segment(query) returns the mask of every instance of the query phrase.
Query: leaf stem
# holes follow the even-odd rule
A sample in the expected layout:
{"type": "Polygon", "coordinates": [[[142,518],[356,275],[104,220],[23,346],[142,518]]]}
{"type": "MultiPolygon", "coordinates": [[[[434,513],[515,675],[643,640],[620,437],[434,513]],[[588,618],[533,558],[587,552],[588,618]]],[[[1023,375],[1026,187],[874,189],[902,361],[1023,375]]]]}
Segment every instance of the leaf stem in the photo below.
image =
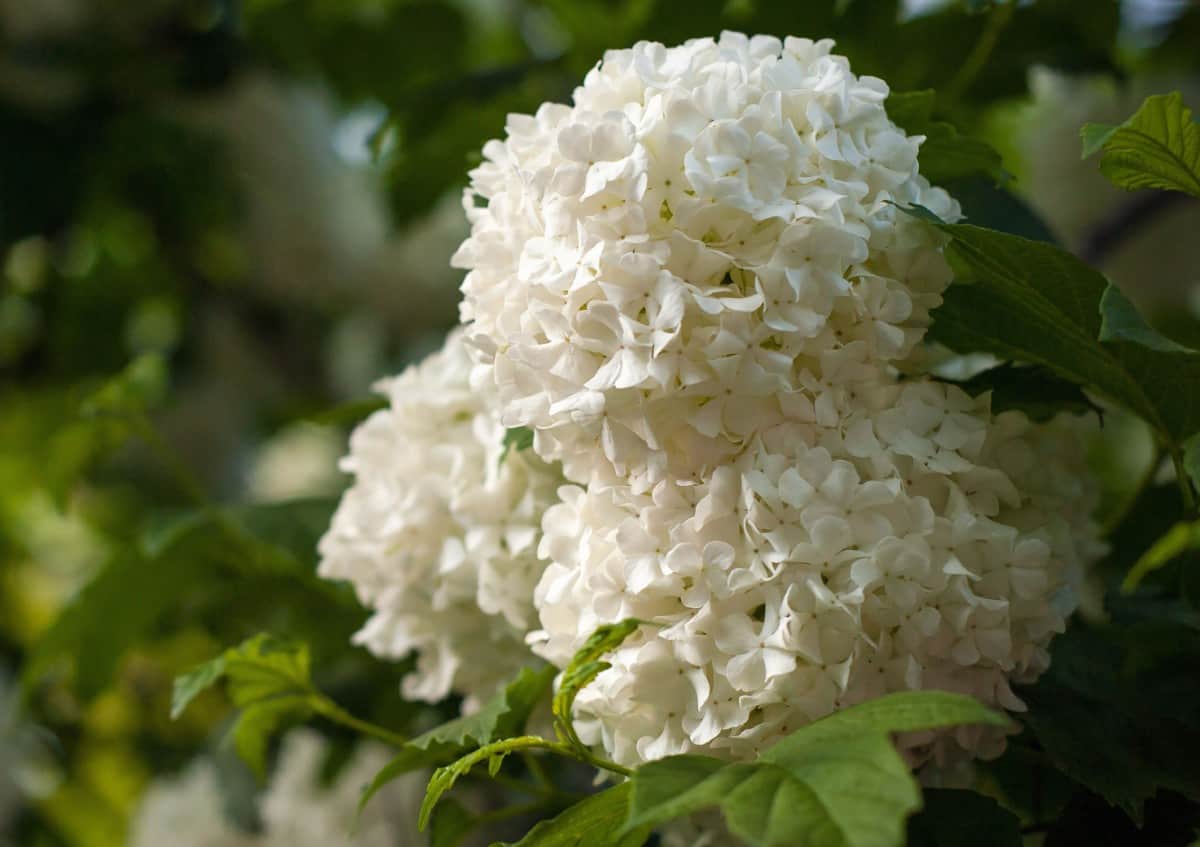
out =
{"type": "Polygon", "coordinates": [[[1168,450],[1174,467],[1177,482],[1182,496],[1185,512],[1189,516],[1194,516],[1197,511],[1197,505],[1196,494],[1185,466],[1183,451],[1177,444],[1172,444],[1168,450]]]}
{"type": "Polygon", "coordinates": [[[986,65],[1002,32],[1011,20],[1017,0],[1009,0],[1009,2],[999,2],[991,10],[983,32],[957,73],[944,90],[944,103],[948,107],[956,103],[966,92],[986,65]]]}
{"type": "Polygon", "coordinates": [[[314,712],[332,721],[345,727],[380,740],[391,745],[399,747],[407,743],[408,739],[401,735],[385,728],[356,717],[322,694],[317,693],[312,704],[314,712]]]}

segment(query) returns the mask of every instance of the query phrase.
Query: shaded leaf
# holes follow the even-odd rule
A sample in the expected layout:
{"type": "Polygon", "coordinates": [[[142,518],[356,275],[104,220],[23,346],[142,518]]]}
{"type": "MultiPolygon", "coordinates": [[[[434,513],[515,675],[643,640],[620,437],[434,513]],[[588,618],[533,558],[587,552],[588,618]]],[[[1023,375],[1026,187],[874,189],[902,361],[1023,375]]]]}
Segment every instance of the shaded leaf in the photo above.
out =
{"type": "Polygon", "coordinates": [[[401,750],[374,778],[364,791],[359,804],[360,811],[381,788],[400,775],[427,766],[450,761],[475,748],[481,747],[497,739],[520,734],[533,709],[548,691],[556,672],[554,668],[548,666],[538,670],[522,669],[517,678],[483,706],[477,713],[452,720],[409,741],[401,750]]]}
{"type": "Polygon", "coordinates": [[[1061,412],[1081,414],[1091,411],[1100,412],[1076,383],[1061,378],[1045,367],[1003,364],[988,369],[957,385],[973,397],[991,391],[991,410],[995,413],[1011,410],[1020,410],[1036,421],[1048,421],[1061,412]]]}
{"type": "Polygon", "coordinates": [[[923,793],[923,810],[909,821],[907,847],[1021,847],[1023,842],[1018,818],[990,797],[968,790],[926,789],[923,793]]]}
{"type": "Polygon", "coordinates": [[[1161,568],[1177,557],[1190,550],[1200,549],[1200,522],[1178,522],[1138,558],[1133,567],[1129,570],[1121,584],[1121,590],[1126,593],[1134,591],[1146,575],[1161,568]]]}
{"type": "Polygon", "coordinates": [[[1152,188],[1180,191],[1200,198],[1200,126],[1194,121],[1179,92],[1148,97],[1129,120],[1115,127],[1087,123],[1082,130],[1084,158],[1101,152],[1100,168],[1104,175],[1117,186],[1129,190],[1152,188]]]}
{"type": "Polygon", "coordinates": [[[473,815],[463,805],[453,798],[447,798],[435,811],[430,822],[429,847],[457,847],[475,826],[477,822],[473,815]]]}
{"type": "Polygon", "coordinates": [[[1000,155],[987,143],[960,134],[952,124],[933,119],[936,97],[932,90],[909,92],[892,92],[886,101],[887,116],[910,135],[925,135],[919,151],[919,166],[921,174],[937,185],[974,174],[984,174],[998,182],[1006,178],[1000,155]]]}
{"type": "Polygon", "coordinates": [[[1129,299],[1115,286],[1110,281],[1102,296],[1100,305],[1101,317],[1100,340],[1105,341],[1130,341],[1159,352],[1174,353],[1192,353],[1196,352],[1167,338],[1151,327],[1129,299]]]}
{"type": "Polygon", "coordinates": [[[568,808],[552,819],[539,822],[518,842],[508,845],[494,845],[494,847],[640,847],[648,838],[651,827],[639,827],[626,834],[617,836],[628,815],[631,783],[627,781],[592,795],[568,808]]]}

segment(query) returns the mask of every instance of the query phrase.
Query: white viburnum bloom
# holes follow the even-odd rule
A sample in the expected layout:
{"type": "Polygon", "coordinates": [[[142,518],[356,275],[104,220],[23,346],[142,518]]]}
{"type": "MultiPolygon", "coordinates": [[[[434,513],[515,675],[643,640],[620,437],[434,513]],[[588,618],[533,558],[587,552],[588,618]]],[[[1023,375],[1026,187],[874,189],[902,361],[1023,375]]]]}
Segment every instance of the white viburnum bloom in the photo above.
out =
{"type": "MultiPolygon", "coordinates": [[[[1099,553],[1098,529],[1089,517],[1096,498],[1083,466],[1080,419],[1064,417],[1040,426],[1016,411],[992,416],[988,401],[928,379],[874,386],[830,409],[834,424],[794,420],[765,429],[703,482],[662,480],[646,493],[627,486],[565,486],[546,514],[540,552],[551,561],[536,591],[542,629],[530,636],[536,652],[561,667],[598,625],[633,617],[649,622],[607,658],[612,664],[575,701],[581,736],[626,766],[694,750],[731,759],[749,759],[787,733],[843,707],[896,691],[931,688],[966,693],[1000,709],[1023,709],[1009,684],[1033,681],[1048,665],[1047,645],[1072,610],[1083,567],[1099,553]]],[[[901,739],[913,763],[999,753],[1005,736],[995,729],[970,728],[901,739]]]]}
{"type": "Polygon", "coordinates": [[[389,847],[422,842],[415,823],[427,776],[417,771],[387,785],[358,816],[358,805],[362,789],[392,757],[387,748],[373,743],[362,744],[328,783],[322,778],[323,768],[329,752],[327,744],[317,733],[298,729],[287,736],[269,783],[257,806],[261,824],[258,831],[245,831],[232,822],[225,812],[217,768],[210,759],[198,759],[177,777],[160,779],[149,788],[134,819],[128,841],[130,847],[323,847],[339,843],[352,847],[389,847]]]}
{"type": "Polygon", "coordinates": [[[572,105],[545,104],[533,115],[510,115],[504,139],[487,143],[464,200],[473,231],[455,255],[454,264],[467,270],[461,311],[482,384],[494,385],[502,424],[536,429],[535,449],[577,483],[620,483],[644,494],[665,478],[700,480],[751,443],[759,431],[788,419],[833,425],[835,401],[822,395],[874,380],[911,352],[950,278],[937,232],[902,213],[895,204],[919,203],[950,220],[960,216],[957,203],[918,174],[917,153],[923,138],[908,136],[887,117],[885,82],[852,74],[846,59],[831,53],[832,42],[727,33],[669,48],[650,41],[607,53],[575,92],[572,105]]]}
{"type": "Polygon", "coordinates": [[[561,475],[528,450],[504,449],[505,432],[493,408],[494,390],[469,385],[470,365],[459,330],[451,334],[442,350],[377,387],[391,400],[388,408],[376,412],[352,434],[349,454],[340,465],[353,479],[320,546],[322,577],[349,581],[373,615],[355,639],[379,657],[399,658],[416,651],[417,669],[403,681],[407,698],[435,702],[453,692],[466,696],[465,709],[472,710],[533,658],[522,638],[536,620],[532,593],[544,567],[537,556],[542,513],[555,499],[561,475]]]}

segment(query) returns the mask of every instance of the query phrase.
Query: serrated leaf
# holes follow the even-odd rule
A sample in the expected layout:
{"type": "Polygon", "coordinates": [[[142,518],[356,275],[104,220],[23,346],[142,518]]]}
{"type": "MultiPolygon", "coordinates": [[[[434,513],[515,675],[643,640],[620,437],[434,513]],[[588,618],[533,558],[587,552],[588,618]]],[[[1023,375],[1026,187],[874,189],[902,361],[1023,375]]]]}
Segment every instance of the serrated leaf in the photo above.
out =
{"type": "Polygon", "coordinates": [[[925,135],[925,140],[920,147],[918,158],[920,173],[936,185],[975,174],[984,174],[999,182],[1006,178],[1000,155],[988,143],[960,134],[952,124],[933,119],[937,94],[931,90],[908,92],[894,92],[889,95],[886,106],[889,118],[910,135],[925,135]]]}
{"type": "Polygon", "coordinates": [[[816,847],[892,847],[903,842],[905,819],[920,806],[920,792],[909,770],[891,742],[890,733],[941,728],[966,723],[1006,724],[1007,720],[969,697],[941,692],[905,692],[888,696],[842,711],[793,732],[752,763],[728,763],[702,756],[676,756],[647,764],[634,772],[630,814],[625,828],[657,824],[710,807],[720,807],[731,831],[751,845],[812,845],[816,847]]]}
{"type": "Polygon", "coordinates": [[[1179,92],[1148,97],[1134,115],[1116,128],[1089,123],[1082,128],[1083,156],[1087,158],[1097,152],[1101,152],[1100,168],[1104,175],[1117,186],[1129,190],[1148,188],[1181,191],[1200,198],[1200,126],[1194,121],[1179,92]]]}
{"type": "Polygon", "coordinates": [[[484,761],[488,762],[490,775],[495,776],[503,759],[512,752],[524,749],[546,747],[547,742],[538,736],[522,736],[499,740],[468,753],[450,764],[437,768],[433,773],[427,785],[425,795],[418,815],[418,828],[424,830],[428,824],[443,795],[451,789],[459,778],[469,773],[474,766],[484,761]]]}
{"type": "Polygon", "coordinates": [[[1020,410],[1034,421],[1048,421],[1061,412],[1081,413],[1101,411],[1075,383],[1061,378],[1045,367],[1016,365],[1009,363],[990,368],[965,381],[954,384],[972,396],[991,392],[991,412],[998,413],[1010,410],[1020,410]]]}
{"type": "Polygon", "coordinates": [[[1188,551],[1200,549],[1200,522],[1180,522],[1175,525],[1138,558],[1123,580],[1121,586],[1122,593],[1132,593],[1148,574],[1163,567],[1177,557],[1188,551]]]}
{"type": "Polygon", "coordinates": [[[1178,390],[1181,385],[1200,385],[1200,355],[1189,352],[1163,352],[1126,340],[1101,342],[1101,300],[1108,285],[1103,276],[1066,252],[1050,245],[972,226],[937,223],[953,240],[947,249],[952,261],[971,275],[947,289],[942,305],[935,311],[930,337],[960,352],[985,351],[1008,360],[1043,365],[1065,379],[1091,387],[1146,419],[1166,440],[1180,442],[1200,429],[1200,393],[1178,390]]]}
{"type": "Polygon", "coordinates": [[[909,821],[907,847],[1021,847],[1023,842],[1018,818],[990,797],[972,791],[943,789],[926,789],[923,793],[923,810],[909,821]]]}
{"type": "Polygon", "coordinates": [[[229,699],[241,710],[233,729],[233,736],[238,752],[260,778],[265,772],[265,753],[270,738],[283,727],[308,719],[324,699],[311,683],[309,651],[305,645],[280,640],[265,634],[259,634],[176,679],[172,709],[173,718],[178,717],[195,696],[221,679],[226,679],[229,699]]]}
{"type": "Polygon", "coordinates": [[[590,796],[566,809],[554,818],[539,822],[518,842],[511,844],[497,844],[492,847],[641,847],[650,835],[651,827],[639,827],[626,834],[617,836],[628,816],[631,783],[627,781],[590,796]]]}
{"type": "Polygon", "coordinates": [[[1068,776],[1140,821],[1144,802],[1165,788],[1193,797],[1200,796],[1200,761],[1193,752],[1200,748],[1200,689],[1190,668],[1200,667],[1200,630],[1195,622],[1178,622],[1170,617],[1184,614],[1164,608],[1161,603],[1132,599],[1109,603],[1115,622],[1102,628],[1074,627],[1052,642],[1050,669],[1033,685],[1015,689],[1030,708],[1020,718],[1029,726],[1050,761],[1068,776]]]}
{"type": "Polygon", "coordinates": [[[522,731],[530,714],[549,689],[555,675],[555,668],[548,666],[538,670],[522,669],[517,678],[483,706],[478,712],[448,722],[407,742],[401,750],[374,778],[364,791],[359,803],[360,811],[381,788],[400,775],[420,768],[453,760],[474,749],[501,738],[517,735],[522,731]]]}
{"type": "Polygon", "coordinates": [[[553,711],[556,727],[562,739],[582,748],[572,724],[572,708],[578,693],[598,675],[610,667],[609,663],[601,661],[600,657],[621,645],[643,623],[636,619],[627,619],[617,623],[603,625],[597,628],[576,653],[564,670],[553,699],[553,711]]]}

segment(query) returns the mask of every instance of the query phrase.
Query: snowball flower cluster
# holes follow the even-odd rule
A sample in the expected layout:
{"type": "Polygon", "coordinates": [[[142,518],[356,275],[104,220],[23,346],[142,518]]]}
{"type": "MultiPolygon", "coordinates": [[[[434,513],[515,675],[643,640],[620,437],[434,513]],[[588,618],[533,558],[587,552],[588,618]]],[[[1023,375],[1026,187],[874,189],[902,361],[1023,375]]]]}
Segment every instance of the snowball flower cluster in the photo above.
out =
{"type": "Polygon", "coordinates": [[[355,431],[341,469],[354,478],[320,544],[320,575],[349,581],[373,615],[355,639],[379,657],[400,658],[416,650],[419,664],[403,683],[408,698],[435,702],[454,692],[466,696],[468,710],[487,698],[532,659],[523,637],[536,619],[532,593],[544,567],[536,555],[542,514],[553,500],[562,476],[530,452],[504,449],[504,436],[488,392],[469,386],[470,363],[459,332],[454,332],[441,350],[394,379],[384,380],[376,387],[390,399],[390,407],[377,411],[355,431]]]}
{"type": "Polygon", "coordinates": [[[574,106],[545,104],[532,116],[509,116],[506,139],[484,146],[485,163],[472,172],[466,207],[473,231],[453,259],[467,273],[462,308],[468,341],[481,357],[485,380],[495,385],[503,425],[535,427],[539,454],[562,462],[569,478],[621,482],[643,492],[667,476],[696,480],[743,450],[758,430],[787,419],[836,423],[831,402],[852,383],[874,377],[911,351],[950,277],[935,232],[901,212],[895,204],[919,203],[945,217],[958,216],[957,204],[917,173],[919,142],[887,119],[885,82],[851,74],[846,59],[829,53],[833,42],[723,34],[719,40],[699,39],[671,49],[648,42],[607,54],[574,93],[574,106]]]}
{"type": "Polygon", "coordinates": [[[323,768],[329,752],[326,742],[314,732],[298,729],[287,736],[270,781],[257,807],[260,826],[255,830],[242,829],[232,821],[224,803],[219,772],[213,761],[200,758],[175,778],[159,780],[148,789],[134,820],[128,842],[131,847],[161,847],[168,844],[180,847],[326,847],[333,844],[346,844],[352,847],[391,847],[398,844],[417,844],[422,839],[415,826],[426,775],[417,771],[391,783],[358,816],[357,812],[362,787],[390,760],[391,754],[382,745],[366,744],[357,749],[329,783],[323,779],[323,768]]]}
{"type": "MultiPolygon", "coordinates": [[[[917,171],[920,143],[887,118],[885,82],[854,75],[828,42],[725,34],[671,48],[649,42],[607,53],[567,105],[546,104],[532,116],[510,115],[505,139],[489,142],[465,196],[472,232],[454,258],[466,273],[461,328],[433,358],[384,386],[393,402],[356,432],[344,469],[357,477],[322,545],[324,575],[350,579],[375,615],[359,637],[380,655],[421,655],[406,692],[427,699],[491,689],[532,651],[562,668],[597,626],[631,617],[646,621],[575,701],[581,735],[626,766],[689,750],[745,759],[794,729],[842,707],[897,690],[932,688],[964,692],[998,708],[1023,708],[1009,685],[1032,680],[1048,666],[1047,645],[1075,606],[1073,587],[1099,549],[1075,418],[1034,425],[1020,412],[991,413],[990,402],[925,376],[903,377],[950,277],[939,232],[898,209],[914,202],[954,220],[959,206],[917,171]],[[533,447],[500,460],[506,428],[533,429],[533,447]]],[[[903,739],[913,762],[960,751],[993,754],[1004,736],[968,728],[903,739]]]]}

